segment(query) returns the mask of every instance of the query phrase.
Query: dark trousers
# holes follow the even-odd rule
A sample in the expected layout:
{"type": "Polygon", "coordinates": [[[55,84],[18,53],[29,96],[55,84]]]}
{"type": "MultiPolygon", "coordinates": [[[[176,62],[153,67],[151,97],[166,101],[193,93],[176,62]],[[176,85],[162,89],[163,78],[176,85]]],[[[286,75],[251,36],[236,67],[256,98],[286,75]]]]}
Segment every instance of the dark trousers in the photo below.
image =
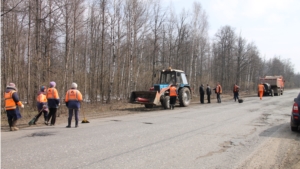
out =
{"type": "Polygon", "coordinates": [[[210,95],[207,95],[207,98],[209,104],[210,102],[210,95]]]}
{"type": "Polygon", "coordinates": [[[79,109],[71,109],[70,107],[69,111],[68,124],[68,126],[71,126],[72,116],[73,118],[73,112],[75,116],[75,126],[78,126],[79,116],[79,109]]]}
{"type": "Polygon", "coordinates": [[[13,127],[14,122],[16,122],[20,117],[21,119],[21,117],[20,113],[17,113],[16,110],[6,110],[8,121],[9,127],[13,127]]]}
{"type": "Polygon", "coordinates": [[[48,123],[51,117],[51,125],[54,125],[56,120],[56,116],[57,108],[49,108],[49,113],[48,116],[47,121],[48,123]]]}
{"type": "Polygon", "coordinates": [[[170,99],[170,103],[171,105],[175,105],[176,101],[176,96],[171,96],[170,99]]]}
{"type": "Polygon", "coordinates": [[[39,112],[36,116],[35,122],[34,123],[38,121],[39,117],[43,114],[44,114],[44,120],[47,121],[48,112],[46,111],[39,111],[39,112]]]}
{"type": "Polygon", "coordinates": [[[203,103],[204,103],[204,94],[200,94],[200,102],[203,103]]]}
{"type": "Polygon", "coordinates": [[[217,93],[217,102],[220,103],[221,103],[220,93],[217,93]]]}
{"type": "Polygon", "coordinates": [[[238,92],[234,92],[234,99],[235,101],[239,99],[239,93],[238,92]]]}

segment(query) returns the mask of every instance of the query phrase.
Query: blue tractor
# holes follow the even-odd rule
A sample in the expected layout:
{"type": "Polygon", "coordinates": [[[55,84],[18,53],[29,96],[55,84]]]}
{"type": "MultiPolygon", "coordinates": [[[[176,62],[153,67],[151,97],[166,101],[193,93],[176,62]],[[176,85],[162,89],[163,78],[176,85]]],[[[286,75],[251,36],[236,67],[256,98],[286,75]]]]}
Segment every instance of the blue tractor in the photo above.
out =
{"type": "Polygon", "coordinates": [[[176,103],[180,103],[178,104],[182,107],[185,107],[189,105],[191,100],[191,90],[190,85],[189,85],[185,74],[184,71],[170,68],[161,71],[160,79],[160,83],[158,84],[154,84],[154,86],[149,90],[151,91],[134,91],[131,93],[130,100],[129,102],[135,104],[144,104],[146,108],[151,108],[155,105],[161,104],[165,109],[169,109],[170,107],[170,102],[169,89],[172,84],[176,85],[178,95],[176,103]]]}

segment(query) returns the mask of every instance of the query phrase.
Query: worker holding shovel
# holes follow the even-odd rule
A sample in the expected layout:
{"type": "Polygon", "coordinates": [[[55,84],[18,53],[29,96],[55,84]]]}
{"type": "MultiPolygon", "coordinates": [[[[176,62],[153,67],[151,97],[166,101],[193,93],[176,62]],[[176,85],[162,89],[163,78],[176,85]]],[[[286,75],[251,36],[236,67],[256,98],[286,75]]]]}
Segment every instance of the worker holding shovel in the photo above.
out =
{"type": "Polygon", "coordinates": [[[37,105],[38,113],[35,117],[33,123],[33,125],[36,125],[36,123],[41,115],[44,114],[44,121],[46,122],[44,122],[47,126],[47,118],[49,110],[47,104],[47,99],[45,94],[46,88],[45,86],[41,86],[40,90],[37,97],[37,105]]]}
{"type": "Polygon", "coordinates": [[[71,86],[71,89],[68,90],[65,96],[65,100],[66,106],[67,106],[69,111],[68,124],[66,127],[69,128],[71,128],[71,124],[73,113],[74,111],[75,119],[75,127],[78,127],[79,115],[80,103],[82,100],[82,95],[80,91],[78,90],[77,89],[77,84],[73,82],[71,86]]]}

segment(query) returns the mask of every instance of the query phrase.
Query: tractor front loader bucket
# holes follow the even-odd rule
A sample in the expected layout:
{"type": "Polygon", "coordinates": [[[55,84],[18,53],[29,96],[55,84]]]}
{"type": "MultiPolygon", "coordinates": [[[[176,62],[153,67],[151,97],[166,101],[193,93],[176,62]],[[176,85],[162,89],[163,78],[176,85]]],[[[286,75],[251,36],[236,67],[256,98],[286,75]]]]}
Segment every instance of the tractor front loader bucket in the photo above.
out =
{"type": "Polygon", "coordinates": [[[160,102],[160,93],[159,93],[156,91],[133,91],[131,94],[129,103],[141,104],[154,105],[158,105],[160,102]]]}

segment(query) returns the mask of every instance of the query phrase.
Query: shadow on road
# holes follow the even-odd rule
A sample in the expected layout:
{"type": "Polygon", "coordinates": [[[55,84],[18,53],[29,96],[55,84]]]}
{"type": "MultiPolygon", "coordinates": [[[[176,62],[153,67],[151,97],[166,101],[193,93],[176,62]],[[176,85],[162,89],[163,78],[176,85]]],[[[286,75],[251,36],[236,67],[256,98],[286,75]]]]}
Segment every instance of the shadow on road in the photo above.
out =
{"type": "Polygon", "coordinates": [[[300,141],[300,130],[299,130],[295,132],[291,131],[290,126],[290,122],[282,124],[274,126],[273,126],[263,131],[259,134],[259,136],[266,137],[282,138],[289,139],[294,139],[300,141]],[[296,135],[296,139],[295,137],[296,135]]]}

